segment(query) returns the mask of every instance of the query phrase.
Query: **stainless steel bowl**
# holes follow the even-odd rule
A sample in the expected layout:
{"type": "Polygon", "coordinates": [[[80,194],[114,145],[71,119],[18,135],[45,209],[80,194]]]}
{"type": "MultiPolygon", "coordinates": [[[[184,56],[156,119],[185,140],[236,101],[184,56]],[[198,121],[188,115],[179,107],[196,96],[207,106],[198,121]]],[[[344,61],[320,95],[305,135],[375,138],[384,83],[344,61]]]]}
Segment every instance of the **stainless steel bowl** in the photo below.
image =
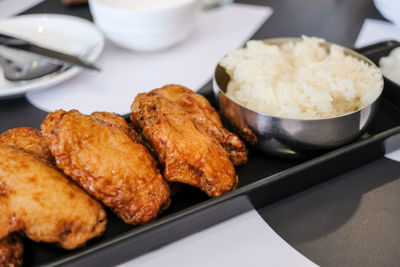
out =
{"type": "MultiPolygon", "coordinates": [[[[340,116],[324,119],[292,119],[273,116],[258,112],[245,107],[229,98],[226,94],[227,85],[230,81],[230,77],[222,66],[217,65],[213,81],[213,90],[222,113],[228,120],[239,135],[249,143],[256,146],[260,150],[276,156],[291,158],[304,158],[314,153],[319,150],[335,148],[351,141],[361,135],[372,119],[378,107],[382,93],[375,101],[368,106],[360,110],[340,116]]],[[[280,38],[278,39],[270,39],[264,40],[265,43],[279,45],[291,41],[298,41],[302,39],[298,38],[280,38]]],[[[344,48],[345,53],[366,62],[368,64],[375,66],[373,62],[357,52],[344,48]]],[[[329,50],[331,43],[323,43],[322,45],[329,50]]],[[[383,77],[382,80],[382,86],[381,91],[383,88],[383,77]]]]}

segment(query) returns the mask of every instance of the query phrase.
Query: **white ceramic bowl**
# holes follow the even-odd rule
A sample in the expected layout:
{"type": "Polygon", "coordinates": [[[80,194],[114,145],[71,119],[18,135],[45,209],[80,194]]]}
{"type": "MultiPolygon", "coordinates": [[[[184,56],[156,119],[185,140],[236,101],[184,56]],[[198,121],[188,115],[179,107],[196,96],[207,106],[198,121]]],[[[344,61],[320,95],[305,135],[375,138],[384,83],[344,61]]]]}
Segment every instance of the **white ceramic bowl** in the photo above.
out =
{"type": "Polygon", "coordinates": [[[108,39],[125,48],[135,50],[147,51],[163,49],[174,45],[184,40],[190,33],[194,27],[197,16],[200,10],[200,2],[197,0],[89,0],[89,7],[95,23],[103,32],[108,39]]]}
{"type": "Polygon", "coordinates": [[[397,25],[400,25],[400,1],[398,0],[374,0],[374,3],[376,7],[383,17],[387,19],[397,25]]]}

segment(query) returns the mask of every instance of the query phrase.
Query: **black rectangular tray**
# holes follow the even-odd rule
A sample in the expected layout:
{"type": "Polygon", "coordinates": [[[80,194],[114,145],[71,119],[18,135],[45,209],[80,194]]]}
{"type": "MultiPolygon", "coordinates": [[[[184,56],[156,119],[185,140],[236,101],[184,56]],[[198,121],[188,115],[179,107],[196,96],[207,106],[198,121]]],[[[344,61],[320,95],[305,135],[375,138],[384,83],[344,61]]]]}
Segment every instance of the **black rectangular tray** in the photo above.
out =
{"type": "MultiPolygon", "coordinates": [[[[107,209],[109,222],[104,236],[91,241],[86,247],[73,251],[68,251],[43,243],[38,244],[25,238],[25,249],[24,262],[26,266],[34,266],[38,265],[53,266],[61,265],[66,266],[112,266],[136,257],[244,212],[253,207],[258,208],[331,178],[381,157],[386,153],[400,148],[400,91],[400,87],[392,83],[385,82],[383,100],[379,109],[373,120],[362,137],[350,144],[331,151],[326,151],[311,159],[299,161],[279,159],[251,149],[248,164],[236,170],[239,176],[239,188],[218,198],[209,199],[200,191],[192,187],[186,187],[179,193],[172,197],[172,206],[156,220],[143,226],[135,227],[125,224],[107,209]]],[[[393,47],[398,46],[397,42],[383,42],[359,50],[376,62],[382,56],[386,56],[393,47]]],[[[211,87],[200,91],[215,105],[211,87]]]]}

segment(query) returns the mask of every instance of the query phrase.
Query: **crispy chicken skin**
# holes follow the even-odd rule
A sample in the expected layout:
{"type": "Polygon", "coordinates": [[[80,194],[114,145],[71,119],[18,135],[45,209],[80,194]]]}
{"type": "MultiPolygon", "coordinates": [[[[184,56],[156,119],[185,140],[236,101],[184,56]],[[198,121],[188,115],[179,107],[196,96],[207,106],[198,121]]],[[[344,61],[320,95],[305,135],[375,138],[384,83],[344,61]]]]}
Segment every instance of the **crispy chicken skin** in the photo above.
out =
{"type": "Polygon", "coordinates": [[[128,124],[124,118],[120,115],[115,113],[105,112],[93,112],[91,115],[97,118],[114,123],[122,127],[122,128],[133,140],[137,142],[142,143],[142,141],[140,135],[130,126],[128,124]]]}
{"type": "Polygon", "coordinates": [[[38,130],[30,129],[16,129],[0,135],[0,239],[13,232],[21,232],[34,241],[41,242],[55,243],[66,249],[72,249],[82,246],[90,239],[100,235],[105,231],[106,223],[106,213],[101,205],[71,181],[47,159],[49,155],[46,149],[39,149],[44,142],[38,130]],[[25,140],[18,140],[22,135],[25,140]],[[33,133],[29,138],[27,132],[33,133]]]}
{"type": "Polygon", "coordinates": [[[51,151],[55,158],[57,166],[61,169],[89,193],[109,207],[125,222],[134,225],[143,224],[157,217],[160,212],[169,206],[170,200],[169,187],[157,168],[157,164],[146,148],[135,139],[136,134],[133,129],[129,130],[127,123],[116,114],[96,113],[92,115],[85,115],[75,110],[67,111],[59,110],[48,115],[41,127],[51,151]]]}
{"type": "Polygon", "coordinates": [[[26,127],[19,127],[21,128],[16,128],[8,130],[0,135],[0,143],[6,144],[12,146],[16,148],[21,148],[53,164],[55,164],[54,159],[47,144],[40,131],[32,128],[26,127]]]}
{"type": "Polygon", "coordinates": [[[244,143],[240,138],[223,127],[221,120],[218,113],[210,104],[206,98],[181,85],[167,85],[167,86],[151,91],[163,96],[174,102],[187,111],[198,129],[203,132],[208,134],[215,138],[222,146],[228,154],[234,165],[239,166],[247,163],[248,155],[248,151],[244,143]]]}
{"type": "Polygon", "coordinates": [[[105,112],[93,112],[91,115],[94,117],[111,122],[115,123],[123,127],[127,130],[128,130],[132,129],[130,127],[125,120],[121,115],[115,113],[105,112]]]}
{"type": "Polygon", "coordinates": [[[189,114],[182,108],[166,98],[153,92],[146,94],[139,94],[135,99],[131,107],[132,111],[132,122],[135,128],[141,133],[145,140],[152,145],[157,155],[160,162],[164,167],[164,176],[167,181],[184,183],[198,187],[208,195],[214,197],[230,191],[236,188],[238,182],[234,167],[228,156],[219,143],[214,139],[196,128],[189,114]]]}
{"type": "Polygon", "coordinates": [[[23,244],[19,237],[15,234],[12,234],[2,239],[0,239],[0,267],[17,267],[22,265],[23,259],[23,244]]]}

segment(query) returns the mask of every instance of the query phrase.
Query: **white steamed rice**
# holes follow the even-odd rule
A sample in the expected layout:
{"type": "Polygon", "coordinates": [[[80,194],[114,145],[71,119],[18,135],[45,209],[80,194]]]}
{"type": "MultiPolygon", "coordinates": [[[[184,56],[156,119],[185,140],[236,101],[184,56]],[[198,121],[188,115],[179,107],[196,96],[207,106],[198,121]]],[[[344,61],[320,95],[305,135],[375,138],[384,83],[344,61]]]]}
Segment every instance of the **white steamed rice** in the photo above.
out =
{"type": "Polygon", "coordinates": [[[224,67],[231,78],[227,90],[227,95],[235,101],[251,109],[274,116],[301,119],[314,119],[334,117],[353,112],[369,105],[380,95],[382,86],[381,74],[379,69],[344,53],[343,48],[333,44],[329,53],[319,45],[324,39],[303,37],[303,41],[296,43],[292,42],[279,46],[266,44],[261,41],[248,41],[246,47],[232,51],[221,60],[220,65],[224,67]]]}

